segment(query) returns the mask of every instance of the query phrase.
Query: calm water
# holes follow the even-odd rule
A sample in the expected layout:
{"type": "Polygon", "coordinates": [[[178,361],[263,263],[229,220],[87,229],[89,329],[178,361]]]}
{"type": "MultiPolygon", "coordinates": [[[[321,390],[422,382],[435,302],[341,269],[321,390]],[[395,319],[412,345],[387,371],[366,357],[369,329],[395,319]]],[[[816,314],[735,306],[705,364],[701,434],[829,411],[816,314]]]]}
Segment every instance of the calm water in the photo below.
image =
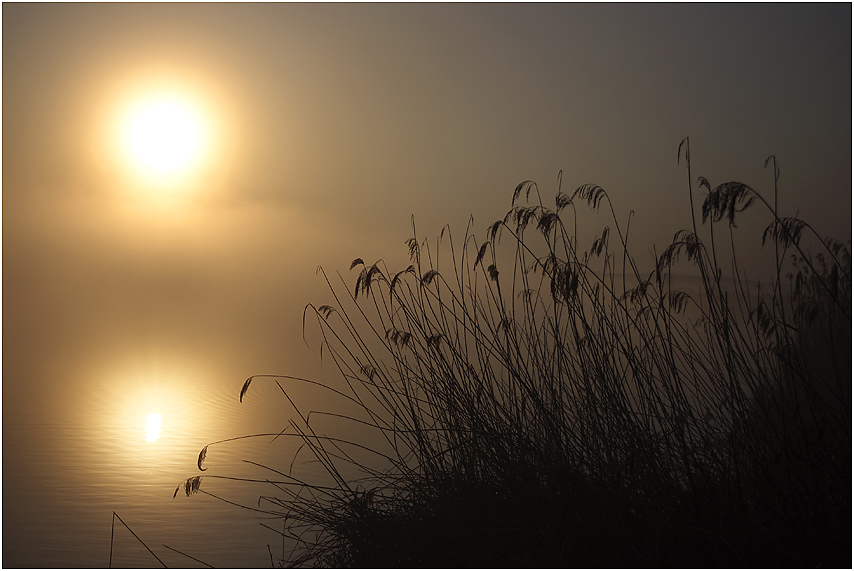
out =
{"type": "MultiPolygon", "coordinates": [[[[177,485],[200,473],[195,464],[200,450],[210,442],[246,434],[280,432],[295,414],[275,384],[256,382],[242,404],[237,399],[244,380],[251,374],[281,373],[321,380],[341,378],[330,362],[320,366],[317,329],[307,331],[311,349],[304,346],[302,326],[303,304],[330,302],[324,281],[314,272],[318,264],[334,269],[345,267],[362,249],[354,240],[351,250],[333,249],[322,238],[307,244],[295,214],[267,206],[154,212],[123,205],[108,208],[94,199],[90,208],[61,200],[24,205],[4,195],[2,319],[3,463],[3,567],[105,567],[109,564],[112,512],[116,512],[169,566],[193,566],[197,563],[163,547],[163,543],[217,567],[269,567],[268,543],[276,556],[282,552],[281,537],[261,526],[256,514],[202,495],[172,497],[177,485]],[[149,413],[162,414],[161,438],[146,442],[146,418],[149,413]]],[[[210,448],[205,475],[270,477],[241,460],[262,461],[286,470],[297,447],[293,439],[282,438],[270,446],[267,439],[226,444],[210,448]]],[[[116,526],[112,563],[119,567],[157,567],[158,563],[123,526],[116,526]]],[[[253,507],[270,488],[206,478],[201,489],[253,507]]],[[[285,385],[291,397],[307,410],[335,407],[297,387],[285,385]]],[[[315,463],[294,469],[320,472],[315,463]]]]}
{"type": "MultiPolygon", "coordinates": [[[[114,510],[169,567],[196,567],[201,565],[164,547],[163,543],[217,567],[269,567],[268,542],[275,553],[281,553],[282,540],[259,524],[259,515],[200,494],[188,498],[182,492],[173,500],[174,489],[187,477],[197,475],[196,458],[204,445],[221,438],[283,429],[289,419],[280,390],[273,384],[255,383],[241,405],[237,398],[242,381],[224,382],[216,375],[194,374],[192,366],[179,367],[181,360],[174,355],[138,368],[127,362],[79,372],[69,368],[66,378],[53,379],[52,384],[74,385],[74,396],[58,412],[45,415],[19,415],[4,399],[3,470],[3,567],[106,567],[110,559],[111,520],[114,510]],[[149,411],[162,414],[160,438],[146,442],[146,419],[149,411]]],[[[292,458],[293,442],[264,438],[210,447],[204,474],[247,476],[262,474],[241,460],[250,459],[281,467],[292,458]]],[[[112,559],[113,567],[157,567],[160,563],[116,520],[112,559]]],[[[201,488],[252,507],[260,494],[271,489],[251,484],[238,485],[225,480],[205,479],[201,488]]],[[[7,365],[15,359],[4,358],[4,385],[11,382],[7,365]]]]}
{"type": "MultiPolygon", "coordinates": [[[[282,553],[281,537],[260,523],[280,524],[203,494],[172,497],[177,485],[198,474],[264,478],[272,475],[242,461],[250,460],[286,470],[298,445],[295,440],[262,438],[221,444],[210,448],[203,474],[195,466],[200,449],[211,442],[246,434],[280,432],[295,414],[275,384],[257,380],[242,403],[237,398],[244,379],[251,374],[282,373],[324,380],[341,378],[329,361],[319,370],[316,336],[310,351],[302,345],[300,322],[304,300],[324,299],[319,293],[281,289],[287,279],[271,280],[259,293],[244,275],[265,275],[236,272],[221,290],[206,291],[203,278],[189,284],[176,280],[172,266],[162,272],[161,282],[145,281],[133,273],[123,282],[111,266],[98,273],[78,271],[77,285],[57,284],[65,266],[57,261],[26,266],[16,263],[16,252],[4,250],[3,375],[3,567],[106,567],[110,560],[112,512],[116,512],[169,567],[197,567],[201,564],[168,549],[165,544],[217,567],[269,567],[268,543],[275,555],[282,553]],[[160,438],[146,441],[146,419],[149,412],[161,414],[160,438]],[[300,300],[286,311],[278,300],[288,297],[300,300]],[[170,294],[162,299],[146,293],[157,286],[170,294]],[[86,293],[106,281],[97,294],[86,293]]],[[[158,562],[119,522],[115,522],[112,561],[114,567],[158,567],[158,562]]],[[[205,478],[201,489],[244,505],[256,506],[259,495],[271,493],[271,487],[205,478]]],[[[303,408],[341,411],[336,404],[286,383],[287,391],[303,408]]],[[[317,482],[323,475],[316,463],[296,464],[297,475],[317,482]]],[[[73,250],[56,259],[75,260],[73,250]]]]}

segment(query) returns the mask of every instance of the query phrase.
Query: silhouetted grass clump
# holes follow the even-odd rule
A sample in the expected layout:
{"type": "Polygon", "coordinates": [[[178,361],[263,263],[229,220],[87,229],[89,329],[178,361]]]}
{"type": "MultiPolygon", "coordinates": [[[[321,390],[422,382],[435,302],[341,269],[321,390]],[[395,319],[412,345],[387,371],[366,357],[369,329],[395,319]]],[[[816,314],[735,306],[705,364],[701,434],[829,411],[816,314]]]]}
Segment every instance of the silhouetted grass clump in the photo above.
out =
{"type": "MultiPolygon", "coordinates": [[[[851,566],[851,268],[848,248],[834,240],[820,238],[806,222],[777,213],[777,164],[772,157],[774,199],[769,201],[747,185],[730,181],[715,187],[700,177],[705,194],[697,225],[687,139],[678,151],[688,170],[691,222],[644,271],[628,249],[628,223],[621,225],[604,188],[586,184],[567,195],[558,188],[553,207],[545,207],[536,184],[527,180],[516,188],[508,215],[489,226],[483,243],[468,231],[459,246],[443,231],[434,249],[414,236],[408,243],[412,264],[398,272],[356,259],[350,269],[358,272],[354,287],[330,285],[336,305],[307,306],[306,317],[316,317],[324,352],[341,370],[341,383],[322,383],[347,411],[301,413],[280,381],[321,384],[291,377],[274,377],[298,416],[281,435],[296,437],[330,477],[325,483],[299,481],[288,466],[268,467],[272,494],[260,497],[258,509],[280,520],[275,528],[288,542],[277,563],[364,567],[532,567],[536,566],[613,567],[851,566]],[[735,219],[747,208],[764,208],[769,223],[760,237],[775,270],[766,280],[747,280],[732,236],[735,219]],[[611,221],[593,240],[581,241],[576,222],[582,208],[604,211],[611,221]],[[330,418],[353,426],[335,439],[315,429],[330,418]],[[681,273],[692,274],[696,288],[678,289],[673,283],[681,273]]],[[[202,490],[198,476],[185,483],[187,495],[202,490]]],[[[241,390],[241,400],[257,376],[249,378],[241,390]]]]}

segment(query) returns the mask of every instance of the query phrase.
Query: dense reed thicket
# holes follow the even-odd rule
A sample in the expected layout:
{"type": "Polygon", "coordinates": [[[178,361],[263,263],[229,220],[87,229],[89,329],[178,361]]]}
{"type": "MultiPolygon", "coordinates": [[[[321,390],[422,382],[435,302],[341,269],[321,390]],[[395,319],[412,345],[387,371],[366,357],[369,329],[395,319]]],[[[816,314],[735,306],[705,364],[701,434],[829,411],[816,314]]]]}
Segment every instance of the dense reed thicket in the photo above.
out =
{"type": "MultiPolygon", "coordinates": [[[[732,181],[714,187],[702,177],[694,187],[686,138],[678,156],[687,169],[692,223],[644,271],[628,247],[629,223],[621,224],[604,188],[584,184],[569,195],[558,189],[553,206],[544,206],[537,185],[529,180],[516,187],[508,215],[490,226],[482,243],[468,229],[459,245],[444,231],[433,247],[413,236],[408,243],[412,264],[400,272],[354,260],[355,287],[328,281],[336,304],[306,307],[307,331],[315,318],[325,357],[335,362],[342,378],[323,382],[263,375],[249,378],[240,391],[242,401],[253,382],[278,382],[296,417],[282,434],[302,439],[301,458],[308,454],[329,472],[328,483],[304,482],[292,475],[293,458],[269,468],[271,492],[255,507],[280,521],[270,526],[288,540],[272,563],[368,567],[564,566],[585,567],[851,566],[851,267],[848,249],[840,242],[819,237],[809,224],[777,212],[778,169],[774,157],[765,162],[773,173],[773,199],[732,181]],[[758,238],[776,270],[764,280],[747,279],[740,264],[732,226],[746,208],[763,209],[768,224],[758,238]],[[288,395],[288,383],[322,385],[346,407],[304,415],[288,395]],[[585,209],[602,210],[611,220],[591,241],[578,236],[577,221],[585,209]],[[334,438],[314,429],[325,418],[354,425],[334,438]],[[705,194],[696,220],[694,195],[705,194]]],[[[203,490],[199,475],[183,485],[188,495],[203,490]]]]}

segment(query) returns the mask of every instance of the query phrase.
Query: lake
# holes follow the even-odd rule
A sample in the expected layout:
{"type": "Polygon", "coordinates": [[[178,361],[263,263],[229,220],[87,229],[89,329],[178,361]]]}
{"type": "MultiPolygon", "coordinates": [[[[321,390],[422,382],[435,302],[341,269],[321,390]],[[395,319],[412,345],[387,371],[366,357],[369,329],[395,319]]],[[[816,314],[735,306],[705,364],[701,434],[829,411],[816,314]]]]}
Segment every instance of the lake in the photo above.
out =
{"type": "MultiPolygon", "coordinates": [[[[201,448],[212,442],[247,434],[280,432],[296,414],[273,381],[258,379],[240,404],[237,395],[249,375],[278,373],[326,381],[342,379],[328,358],[321,367],[317,329],[307,324],[308,349],[302,339],[302,309],[307,301],[318,305],[332,301],[321,278],[313,272],[318,262],[333,271],[340,268],[351,288],[356,275],[345,273],[353,254],[331,248],[324,255],[263,233],[279,221],[270,213],[261,225],[227,217],[152,234],[107,253],[104,245],[122,235],[117,221],[112,235],[75,217],[73,228],[35,232],[35,214],[4,219],[3,290],[3,567],[107,567],[113,533],[112,564],[117,567],[156,567],[160,563],[112,515],[114,511],[170,567],[202,566],[163,544],[217,567],[266,567],[283,549],[281,537],[261,524],[281,525],[281,520],[268,521],[263,514],[236,507],[204,494],[172,497],[178,485],[196,474],[264,478],[271,474],[246,463],[245,459],[286,470],[298,446],[295,439],[267,437],[225,443],[209,448],[204,473],[195,464],[201,448]],[[146,440],[148,414],[161,414],[160,437],[146,440]],[[236,238],[253,228],[255,239],[241,245],[236,238]]],[[[201,489],[252,508],[271,487],[206,477],[201,489]]],[[[282,384],[303,410],[341,410],[339,404],[293,383],[282,384]]],[[[324,477],[318,465],[304,455],[293,469],[313,479],[324,477]]],[[[406,257],[404,249],[393,245],[381,249],[406,257]]],[[[405,268],[405,263],[389,260],[390,268],[405,268]]]]}
{"type": "MultiPolygon", "coordinates": [[[[216,567],[269,567],[268,543],[275,554],[282,551],[282,538],[259,523],[282,524],[200,493],[187,498],[182,490],[173,500],[174,489],[188,477],[197,475],[268,476],[244,462],[244,458],[285,468],[294,453],[294,440],[261,438],[211,446],[202,473],[195,464],[202,447],[215,440],[262,432],[279,432],[293,413],[285,410],[286,401],[275,383],[255,382],[242,404],[237,400],[243,378],[228,379],[230,366],[212,374],[219,355],[214,351],[203,367],[175,350],[138,348],[139,354],[117,359],[114,352],[84,351],[51,361],[22,360],[4,327],[3,522],[3,567],[108,567],[112,551],[113,567],[159,567],[159,563],[117,519],[111,530],[114,510],[168,567],[203,567],[198,562],[166,548],[164,544],[216,567]],[[148,413],[161,414],[159,437],[146,431],[148,413]],[[13,391],[15,382],[43,388],[25,392],[13,391]]],[[[201,489],[254,508],[263,486],[205,477],[201,489]]],[[[311,464],[294,468],[310,474],[318,469],[311,464]]]]}
{"type": "MultiPolygon", "coordinates": [[[[258,474],[243,459],[288,466],[296,449],[294,439],[239,441],[210,448],[204,473],[195,466],[200,450],[210,442],[247,434],[280,432],[295,414],[275,383],[255,382],[241,404],[237,397],[246,378],[254,374],[277,373],[313,378],[338,378],[335,370],[320,362],[316,329],[306,331],[310,348],[303,342],[302,311],[306,302],[325,303],[329,297],[315,269],[319,263],[345,268],[352,254],[337,252],[333,261],[309,247],[294,248],[286,237],[268,235],[269,227],[295,228],[280,211],[242,209],[218,215],[134,218],[109,210],[93,208],[87,217],[60,202],[56,224],[42,225],[39,217],[56,214],[49,207],[25,209],[4,195],[8,216],[4,216],[3,285],[3,567],[108,567],[113,510],[168,566],[194,566],[199,564],[162,546],[167,545],[217,567],[269,567],[268,543],[281,554],[281,539],[253,513],[203,495],[172,497],[177,486],[189,476],[258,474]],[[146,442],[146,424],[149,413],[161,414],[160,438],[146,442]]],[[[125,527],[116,522],[112,564],[121,567],[155,567],[159,564],[125,527]]],[[[265,488],[206,477],[201,489],[254,507],[265,488]]],[[[284,385],[300,406],[326,407],[307,397],[302,388],[284,385]]]]}

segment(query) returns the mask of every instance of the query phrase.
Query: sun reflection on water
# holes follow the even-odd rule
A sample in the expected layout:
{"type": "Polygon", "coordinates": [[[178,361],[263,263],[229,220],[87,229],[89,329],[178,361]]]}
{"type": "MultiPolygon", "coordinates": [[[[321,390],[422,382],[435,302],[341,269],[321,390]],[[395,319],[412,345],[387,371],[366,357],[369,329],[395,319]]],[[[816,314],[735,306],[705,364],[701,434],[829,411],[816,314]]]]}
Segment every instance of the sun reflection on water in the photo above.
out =
{"type": "MultiPolygon", "coordinates": [[[[266,556],[269,530],[256,524],[255,514],[201,494],[193,497],[173,493],[189,477],[212,474],[241,477],[270,478],[269,472],[245,463],[246,459],[279,468],[284,457],[288,462],[299,445],[290,448],[290,440],[266,438],[240,440],[211,447],[205,465],[211,472],[198,471],[199,451],[212,442],[244,434],[277,433],[282,429],[281,408],[285,399],[276,383],[257,383],[243,403],[239,399],[242,365],[215,363],[174,348],[151,344],[142,348],[115,349],[99,361],[93,358],[68,375],[77,388],[66,401],[62,421],[36,423],[27,437],[34,474],[56,468],[58,460],[63,467],[63,484],[51,488],[50,497],[36,513],[47,522],[56,514],[54,505],[63,505],[62,525],[74,518],[79,524],[80,545],[110,543],[110,527],[102,534],[104,513],[118,512],[147,543],[161,536],[168,545],[182,537],[180,550],[224,567],[261,567],[265,561],[254,554],[266,556]]],[[[222,479],[208,478],[202,489],[248,506],[257,501],[260,488],[222,479]]],[[[151,564],[150,554],[132,538],[115,545],[114,558],[120,556],[124,567],[145,567],[151,564]]],[[[71,539],[63,538],[63,550],[78,549],[71,539]]],[[[33,509],[26,500],[34,495],[21,498],[22,509],[33,509]]],[[[62,567],[62,560],[58,555],[53,566],[62,567]]],[[[89,561],[87,553],[74,561],[89,561]]],[[[169,552],[154,547],[159,556],[169,552]]]]}
{"type": "Polygon", "coordinates": [[[145,438],[146,442],[153,442],[160,438],[161,434],[161,423],[162,415],[159,413],[148,413],[146,420],[146,436],[145,438]]]}

